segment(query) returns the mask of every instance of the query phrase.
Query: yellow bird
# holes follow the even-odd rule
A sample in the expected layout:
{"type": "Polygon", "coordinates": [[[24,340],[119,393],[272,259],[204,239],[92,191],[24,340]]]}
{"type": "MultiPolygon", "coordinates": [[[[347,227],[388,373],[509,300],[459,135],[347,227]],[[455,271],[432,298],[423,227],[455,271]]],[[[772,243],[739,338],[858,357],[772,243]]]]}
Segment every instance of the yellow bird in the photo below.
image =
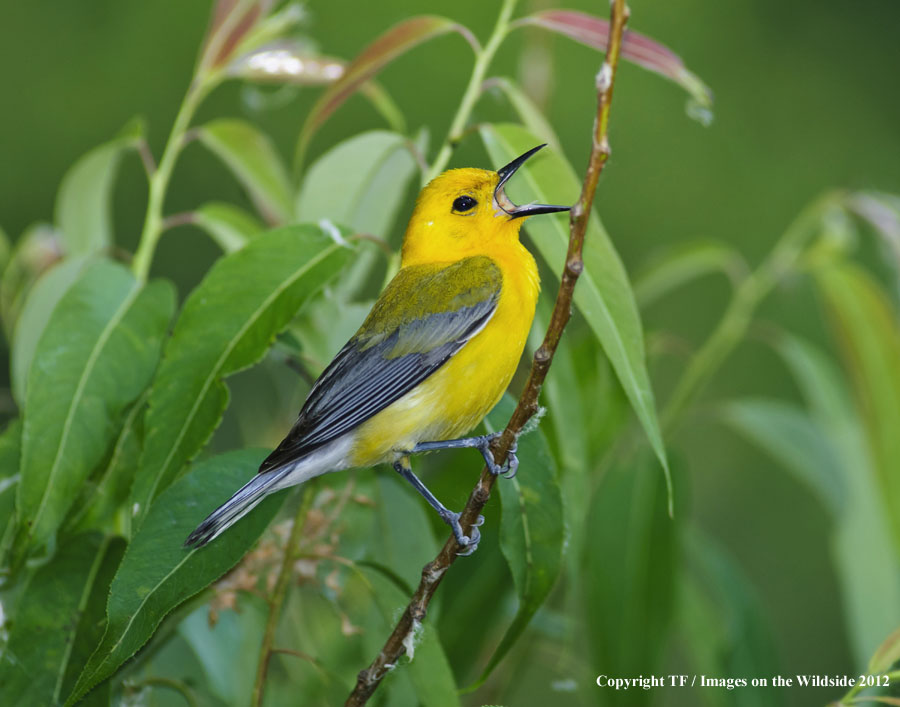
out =
{"type": "Polygon", "coordinates": [[[481,533],[474,527],[471,538],[463,533],[456,514],[442,505],[410,470],[409,454],[447,448],[478,448],[492,472],[514,475],[518,462],[513,451],[505,469],[495,464],[489,446],[492,436],[460,437],[476,426],[499,401],[514,374],[532,323],[539,290],[539,275],[534,258],[519,241],[519,231],[525,217],[569,210],[567,206],[535,204],[515,206],[504,193],[504,185],[522,164],[545,145],[540,144],[496,172],[472,168],[448,170],[422,189],[403,239],[400,270],[384,290],[359,330],[335,357],[315,383],[288,435],[262,464],[257,475],[200,524],[184,545],[199,547],[209,542],[257,505],[268,494],[328,472],[389,462],[437,511],[469,555],[476,547],[481,533]]]}

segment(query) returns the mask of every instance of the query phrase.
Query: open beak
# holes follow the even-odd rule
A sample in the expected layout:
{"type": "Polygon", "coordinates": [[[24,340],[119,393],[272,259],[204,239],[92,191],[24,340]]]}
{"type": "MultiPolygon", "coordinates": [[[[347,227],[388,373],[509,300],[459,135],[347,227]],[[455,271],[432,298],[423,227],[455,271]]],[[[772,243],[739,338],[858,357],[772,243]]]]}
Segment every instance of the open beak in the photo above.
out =
{"type": "Polygon", "coordinates": [[[517,206],[505,195],[504,185],[512,176],[530,157],[547,145],[541,144],[529,150],[497,171],[499,178],[498,183],[494,191],[494,199],[496,206],[509,215],[511,219],[541,214],[568,211],[571,207],[567,206],[538,204],[528,204],[517,206]]]}

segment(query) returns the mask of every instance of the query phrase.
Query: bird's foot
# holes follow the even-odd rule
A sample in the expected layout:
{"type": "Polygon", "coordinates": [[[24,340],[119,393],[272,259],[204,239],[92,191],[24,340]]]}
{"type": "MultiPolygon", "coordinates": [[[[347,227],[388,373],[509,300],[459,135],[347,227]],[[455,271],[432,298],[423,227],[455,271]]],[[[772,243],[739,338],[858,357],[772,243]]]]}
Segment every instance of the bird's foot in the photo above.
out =
{"type": "Polygon", "coordinates": [[[481,534],[479,528],[484,522],[484,518],[481,514],[472,525],[471,530],[471,536],[465,535],[459,522],[460,514],[448,510],[446,514],[442,513],[441,517],[451,528],[457,542],[463,550],[457,552],[458,556],[467,556],[472,554],[476,550],[481,538],[481,534]]]}
{"type": "Polygon", "coordinates": [[[505,478],[510,479],[514,478],[517,472],[519,464],[517,456],[517,439],[514,440],[508,451],[507,458],[503,464],[497,464],[494,460],[493,453],[490,446],[491,442],[503,435],[499,432],[483,437],[484,442],[479,448],[484,458],[489,471],[495,476],[501,475],[505,478]]]}

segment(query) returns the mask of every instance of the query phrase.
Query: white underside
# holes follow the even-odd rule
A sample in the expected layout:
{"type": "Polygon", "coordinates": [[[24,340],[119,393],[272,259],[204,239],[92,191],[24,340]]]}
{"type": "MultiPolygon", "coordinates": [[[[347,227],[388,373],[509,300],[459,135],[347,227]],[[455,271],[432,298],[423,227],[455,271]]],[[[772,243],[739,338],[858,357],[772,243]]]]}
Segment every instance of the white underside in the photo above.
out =
{"type": "Polygon", "coordinates": [[[282,475],[271,488],[270,492],[297,485],[328,472],[344,470],[350,466],[349,459],[353,441],[353,432],[348,432],[297,461],[288,472],[286,467],[281,470],[273,470],[266,473],[282,475]]]}

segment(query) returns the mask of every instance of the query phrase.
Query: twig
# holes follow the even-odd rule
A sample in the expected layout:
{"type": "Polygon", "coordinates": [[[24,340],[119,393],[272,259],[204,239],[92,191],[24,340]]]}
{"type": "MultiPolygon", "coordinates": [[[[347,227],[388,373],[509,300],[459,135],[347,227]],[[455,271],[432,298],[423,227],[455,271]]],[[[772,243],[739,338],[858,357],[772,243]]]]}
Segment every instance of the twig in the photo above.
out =
{"type": "Polygon", "coordinates": [[[294,563],[298,554],[300,541],[314,494],[314,485],[308,485],[293,523],[292,530],[284,550],[282,564],[269,605],[269,613],[259,657],[251,704],[257,707],[262,705],[264,688],[270,659],[273,652],[273,644],[281,608],[284,602],[293,572],[294,563]]]}
{"type": "MultiPolygon", "coordinates": [[[[598,106],[594,127],[591,153],[581,195],[570,215],[570,238],[565,266],[550,323],[542,344],[535,353],[530,374],[517,406],[504,432],[493,447],[495,461],[500,464],[506,459],[511,445],[528,421],[537,411],[539,393],[564,329],[569,320],[575,284],[583,269],[582,246],[598,180],[610,153],[607,133],[612,95],[624,30],[629,14],[625,0],[613,0],[611,12],[609,50],[597,76],[598,106]]],[[[424,567],[420,583],[392,633],[371,665],[359,673],[356,685],[345,703],[346,707],[357,707],[366,703],[387,673],[405,652],[404,640],[424,618],[430,601],[447,570],[454,562],[460,548],[452,534],[435,559],[424,567]]],[[[461,514],[460,522],[467,534],[489,498],[496,477],[485,467],[461,514]]]]}
{"type": "Polygon", "coordinates": [[[137,142],[137,150],[148,179],[151,179],[156,171],[157,167],[154,157],[147,141],[145,138],[140,138],[137,142]]]}

